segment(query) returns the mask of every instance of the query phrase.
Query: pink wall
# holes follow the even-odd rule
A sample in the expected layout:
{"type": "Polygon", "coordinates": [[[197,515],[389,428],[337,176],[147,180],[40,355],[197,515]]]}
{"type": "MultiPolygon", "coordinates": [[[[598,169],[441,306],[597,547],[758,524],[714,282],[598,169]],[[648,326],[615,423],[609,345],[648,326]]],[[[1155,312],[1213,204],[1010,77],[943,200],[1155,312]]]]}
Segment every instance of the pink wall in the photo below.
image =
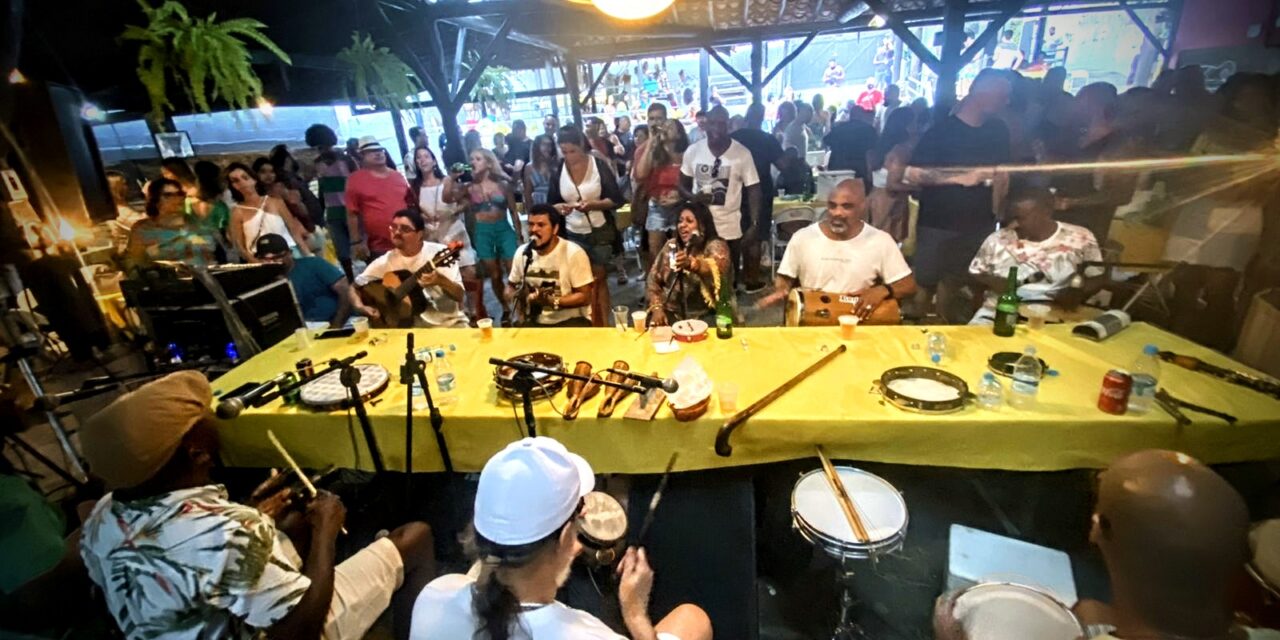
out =
{"type": "Polygon", "coordinates": [[[1182,16],[1173,49],[1174,53],[1186,49],[1194,49],[1250,45],[1265,46],[1267,35],[1274,27],[1270,24],[1275,0],[1184,0],[1182,16]],[[1256,24],[1259,32],[1253,37],[1249,37],[1250,28],[1256,24]]]}

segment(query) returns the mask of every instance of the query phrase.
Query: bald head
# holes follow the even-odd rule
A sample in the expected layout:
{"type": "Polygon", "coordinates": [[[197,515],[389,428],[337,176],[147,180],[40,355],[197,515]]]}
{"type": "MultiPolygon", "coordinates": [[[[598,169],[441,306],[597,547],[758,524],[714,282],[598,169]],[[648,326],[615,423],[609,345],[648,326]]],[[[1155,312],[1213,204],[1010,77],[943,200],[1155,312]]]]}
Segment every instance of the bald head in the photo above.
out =
{"type": "Polygon", "coordinates": [[[1191,457],[1171,451],[1149,450],[1122,457],[1101,474],[1091,540],[1100,547],[1109,570],[1117,607],[1168,633],[1197,636],[1220,632],[1230,622],[1226,600],[1229,582],[1247,559],[1248,511],[1241,496],[1219,475],[1191,457]]]}
{"type": "Polygon", "coordinates": [[[864,183],[857,179],[844,179],[832,189],[827,198],[827,216],[824,222],[831,235],[838,239],[850,239],[862,231],[862,223],[865,218],[867,208],[864,183]]]}

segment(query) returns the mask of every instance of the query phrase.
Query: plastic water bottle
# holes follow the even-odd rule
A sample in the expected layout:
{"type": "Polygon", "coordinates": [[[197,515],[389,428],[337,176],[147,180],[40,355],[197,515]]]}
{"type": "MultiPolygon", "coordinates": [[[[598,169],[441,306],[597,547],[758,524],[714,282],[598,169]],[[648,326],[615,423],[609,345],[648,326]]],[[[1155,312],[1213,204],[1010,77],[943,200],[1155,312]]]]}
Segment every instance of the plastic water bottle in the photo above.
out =
{"type": "Polygon", "coordinates": [[[1019,409],[1029,409],[1034,407],[1042,374],[1042,369],[1034,347],[1030,345],[1024,349],[1023,355],[1015,363],[1013,379],[1009,401],[1010,405],[1019,409]]]}
{"type": "Polygon", "coordinates": [[[1132,380],[1132,386],[1127,407],[1128,412],[1138,414],[1147,413],[1151,408],[1157,388],[1160,371],[1160,362],[1158,356],[1158,348],[1154,345],[1149,344],[1144,347],[1143,352],[1132,364],[1129,369],[1132,380]]]}
{"type": "Polygon", "coordinates": [[[451,365],[446,358],[445,352],[443,348],[436,350],[433,362],[433,374],[435,378],[437,387],[437,393],[433,398],[436,405],[441,406],[451,404],[457,401],[456,383],[454,371],[451,365]]]}
{"type": "Polygon", "coordinates": [[[946,354],[947,348],[946,336],[938,332],[930,332],[927,337],[927,346],[930,359],[933,364],[939,365],[946,354]]]}
{"type": "Polygon", "coordinates": [[[998,410],[1004,403],[1004,387],[992,372],[985,372],[979,386],[978,395],[978,400],[979,404],[983,409],[992,410],[998,410]]]}

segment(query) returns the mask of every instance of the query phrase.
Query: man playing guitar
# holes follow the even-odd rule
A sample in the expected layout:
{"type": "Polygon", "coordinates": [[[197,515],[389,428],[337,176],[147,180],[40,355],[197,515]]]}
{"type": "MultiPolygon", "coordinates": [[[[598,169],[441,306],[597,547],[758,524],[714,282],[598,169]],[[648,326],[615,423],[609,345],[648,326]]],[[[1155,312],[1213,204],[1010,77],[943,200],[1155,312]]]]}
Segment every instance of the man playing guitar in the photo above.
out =
{"type": "Polygon", "coordinates": [[[832,293],[856,299],[854,314],[865,320],[884,302],[910,297],[916,290],[915,279],[900,250],[890,235],[865,223],[868,208],[862,180],[848,179],[839,183],[829,194],[825,220],[796,232],[788,244],[778,269],[774,293],[762,298],[756,305],[761,308],[771,306],[786,299],[794,287],[832,293]]]}
{"type": "MultiPolygon", "coordinates": [[[[356,279],[357,289],[374,282],[381,282],[387,274],[400,271],[416,273],[440,252],[448,248],[442,245],[424,240],[425,222],[417,209],[406,209],[396,213],[392,218],[390,229],[393,250],[372,261],[356,279]]],[[[460,272],[455,261],[431,270],[418,276],[417,281],[428,301],[427,309],[415,318],[414,325],[421,327],[464,327],[468,325],[467,317],[462,310],[463,290],[460,272]]],[[[372,318],[380,318],[380,310],[366,304],[353,288],[352,295],[356,310],[372,318]]]]}
{"type": "Polygon", "coordinates": [[[531,207],[527,216],[531,240],[516,251],[506,290],[507,299],[515,303],[519,322],[525,326],[591,327],[590,309],[591,291],[593,280],[590,262],[585,250],[575,243],[558,236],[563,219],[553,206],[544,204],[531,207]]]}

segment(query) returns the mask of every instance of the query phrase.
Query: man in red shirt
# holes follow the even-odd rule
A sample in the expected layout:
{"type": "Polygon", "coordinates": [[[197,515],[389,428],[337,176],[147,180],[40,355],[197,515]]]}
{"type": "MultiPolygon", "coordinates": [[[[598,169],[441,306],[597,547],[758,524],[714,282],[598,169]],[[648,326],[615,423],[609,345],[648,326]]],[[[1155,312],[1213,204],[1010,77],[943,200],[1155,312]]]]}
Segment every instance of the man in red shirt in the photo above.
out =
{"type": "Polygon", "coordinates": [[[884,98],[883,94],[877,87],[875,78],[868,78],[867,82],[866,89],[858,95],[856,102],[859,106],[867,111],[874,113],[877,107],[882,103],[884,98]]]}
{"type": "Polygon", "coordinates": [[[371,260],[393,249],[390,226],[395,213],[405,208],[409,192],[409,185],[402,175],[389,167],[386,151],[373,135],[361,138],[359,148],[361,167],[348,178],[345,196],[353,257],[365,260],[371,260]]]}

